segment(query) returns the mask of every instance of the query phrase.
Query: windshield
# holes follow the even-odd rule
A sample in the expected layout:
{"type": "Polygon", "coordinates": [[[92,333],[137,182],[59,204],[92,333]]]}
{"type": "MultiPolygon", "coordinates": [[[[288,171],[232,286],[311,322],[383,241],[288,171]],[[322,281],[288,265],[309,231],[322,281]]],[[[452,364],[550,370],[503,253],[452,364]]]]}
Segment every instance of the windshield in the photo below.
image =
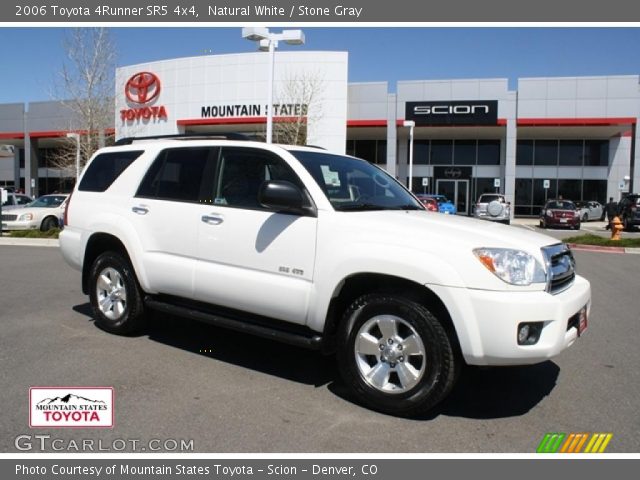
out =
{"type": "Polygon", "coordinates": [[[28,204],[28,207],[35,208],[54,208],[60,206],[64,201],[66,197],[62,196],[50,195],[52,196],[43,196],[28,204]]]}
{"type": "Polygon", "coordinates": [[[497,201],[502,202],[504,198],[500,195],[484,194],[479,198],[479,203],[490,203],[494,201],[497,201]]]}
{"type": "Polygon", "coordinates": [[[552,201],[547,204],[547,208],[549,209],[570,210],[575,210],[575,205],[570,201],[552,201]]]}
{"type": "Polygon", "coordinates": [[[323,191],[335,209],[340,211],[385,210],[401,209],[406,210],[424,210],[423,206],[397,181],[381,169],[364,160],[321,152],[297,151],[290,151],[308,171],[323,191]]]}

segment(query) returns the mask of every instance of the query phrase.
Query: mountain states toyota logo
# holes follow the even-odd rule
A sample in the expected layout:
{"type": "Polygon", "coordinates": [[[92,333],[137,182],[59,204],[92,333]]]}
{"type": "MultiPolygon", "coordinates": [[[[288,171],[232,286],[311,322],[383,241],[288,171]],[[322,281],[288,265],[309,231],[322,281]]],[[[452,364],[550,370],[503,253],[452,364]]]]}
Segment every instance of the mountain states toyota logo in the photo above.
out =
{"type": "Polygon", "coordinates": [[[34,428],[109,428],[114,426],[114,393],[112,387],[31,387],[29,391],[29,401],[30,405],[29,418],[29,427],[34,428]]]}
{"type": "Polygon", "coordinates": [[[125,95],[127,102],[131,107],[120,110],[121,121],[130,123],[136,121],[167,120],[167,113],[164,105],[148,105],[158,99],[161,91],[161,82],[156,74],[149,72],[138,72],[130,77],[125,84],[125,95]]]}

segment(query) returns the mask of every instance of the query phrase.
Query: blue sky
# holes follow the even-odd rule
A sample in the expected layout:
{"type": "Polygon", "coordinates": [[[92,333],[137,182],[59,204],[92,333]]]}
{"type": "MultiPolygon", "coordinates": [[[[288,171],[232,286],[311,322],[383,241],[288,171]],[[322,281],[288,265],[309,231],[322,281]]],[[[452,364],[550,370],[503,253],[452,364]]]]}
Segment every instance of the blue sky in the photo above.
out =
{"type": "MultiPolygon", "coordinates": [[[[401,27],[352,28],[303,27],[307,41],[303,47],[281,47],[311,50],[349,51],[349,82],[389,81],[391,91],[398,80],[509,77],[511,88],[515,88],[517,77],[551,76],[640,74],[640,28],[595,28],[497,27],[471,28],[401,27]]],[[[0,77],[0,103],[26,102],[52,99],[50,85],[60,68],[64,59],[62,40],[64,29],[56,27],[34,28],[9,28],[0,28],[0,49],[3,67],[0,77]]],[[[202,55],[210,51],[214,54],[247,52],[255,50],[255,43],[241,39],[241,28],[112,28],[118,51],[118,66],[163,59],[202,55]]]]}

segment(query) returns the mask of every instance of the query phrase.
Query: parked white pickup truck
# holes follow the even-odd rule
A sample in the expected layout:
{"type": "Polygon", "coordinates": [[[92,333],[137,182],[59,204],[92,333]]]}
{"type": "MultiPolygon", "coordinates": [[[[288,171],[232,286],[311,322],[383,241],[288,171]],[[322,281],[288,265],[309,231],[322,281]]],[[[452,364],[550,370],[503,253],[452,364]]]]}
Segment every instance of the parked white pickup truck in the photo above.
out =
{"type": "Polygon", "coordinates": [[[60,244],[65,261],[82,272],[82,289],[90,298],[97,325],[110,332],[124,335],[143,328],[148,308],[184,316],[277,340],[337,354],[342,377],[356,399],[374,409],[402,416],[420,415],[448,395],[462,365],[502,365],[531,364],[547,360],[572,345],[586,328],[590,304],[590,282],[576,274],[572,251],[553,238],[515,227],[427,212],[418,200],[390,175],[366,161],[309,147],[272,145],[236,139],[159,138],[122,140],[117,146],[101,149],[90,161],[68,203],[60,244]]]}

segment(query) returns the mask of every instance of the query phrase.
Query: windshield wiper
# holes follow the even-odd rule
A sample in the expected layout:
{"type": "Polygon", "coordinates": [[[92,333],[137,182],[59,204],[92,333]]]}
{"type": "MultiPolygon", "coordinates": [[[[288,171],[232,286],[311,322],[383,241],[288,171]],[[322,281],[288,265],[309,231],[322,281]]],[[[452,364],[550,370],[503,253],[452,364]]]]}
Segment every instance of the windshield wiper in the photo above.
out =
{"type": "Polygon", "coordinates": [[[395,207],[393,208],[400,210],[423,210],[423,208],[413,204],[405,204],[407,205],[403,205],[395,207]]]}
{"type": "Polygon", "coordinates": [[[363,211],[384,210],[388,208],[380,205],[366,203],[358,203],[354,204],[341,205],[337,206],[336,205],[335,209],[341,211],[363,211]]]}

